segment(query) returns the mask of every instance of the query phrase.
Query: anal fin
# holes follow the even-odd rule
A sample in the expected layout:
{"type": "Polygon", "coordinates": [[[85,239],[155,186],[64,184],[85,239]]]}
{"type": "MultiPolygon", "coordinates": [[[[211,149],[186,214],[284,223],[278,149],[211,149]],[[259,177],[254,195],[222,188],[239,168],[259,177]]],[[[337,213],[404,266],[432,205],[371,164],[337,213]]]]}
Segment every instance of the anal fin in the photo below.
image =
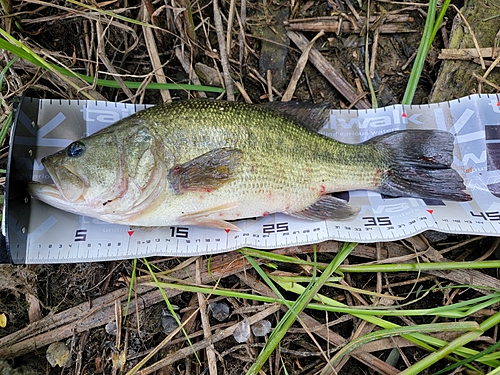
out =
{"type": "Polygon", "coordinates": [[[337,220],[343,220],[351,218],[358,214],[361,208],[352,205],[342,199],[340,199],[330,195],[322,195],[318,200],[311,205],[300,211],[292,212],[286,212],[288,215],[302,219],[317,220],[317,221],[330,219],[337,220]]]}

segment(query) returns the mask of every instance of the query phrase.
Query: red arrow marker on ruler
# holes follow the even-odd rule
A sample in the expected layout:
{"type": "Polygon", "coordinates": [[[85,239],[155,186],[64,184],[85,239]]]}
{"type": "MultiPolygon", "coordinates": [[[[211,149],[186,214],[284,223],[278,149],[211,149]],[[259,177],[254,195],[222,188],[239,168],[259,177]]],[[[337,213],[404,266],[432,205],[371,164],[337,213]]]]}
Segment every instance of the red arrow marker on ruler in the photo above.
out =
{"type": "Polygon", "coordinates": [[[432,215],[433,214],[433,210],[425,210],[432,215]]]}
{"type": "Polygon", "coordinates": [[[129,236],[131,236],[135,233],[133,232],[135,231],[131,230],[127,232],[129,236]]]}

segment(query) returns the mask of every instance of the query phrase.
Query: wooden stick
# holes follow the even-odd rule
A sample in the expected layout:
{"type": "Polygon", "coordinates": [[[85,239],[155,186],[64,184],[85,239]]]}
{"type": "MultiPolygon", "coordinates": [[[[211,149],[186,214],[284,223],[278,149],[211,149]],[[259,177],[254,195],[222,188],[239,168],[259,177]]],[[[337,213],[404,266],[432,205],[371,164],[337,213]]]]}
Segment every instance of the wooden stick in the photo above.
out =
{"type": "Polygon", "coordinates": [[[472,60],[478,58],[480,54],[484,58],[493,58],[493,50],[492,46],[487,48],[479,48],[479,51],[475,48],[447,49],[442,49],[441,52],[438,56],[439,59],[448,60],[472,60]]]}
{"type": "MultiPolygon", "coordinates": [[[[204,338],[209,341],[212,335],[210,323],[206,306],[207,306],[206,302],[208,298],[203,295],[202,293],[198,292],[197,294],[200,313],[201,322],[204,334],[204,338]]],[[[217,360],[214,347],[211,343],[205,347],[209,373],[211,375],[217,375],[217,368],[216,364],[217,360]]],[[[201,270],[202,266],[201,258],[198,258],[196,262],[196,269],[195,280],[198,285],[202,284],[201,274],[201,270]]]]}
{"type": "MultiPolygon", "coordinates": [[[[158,51],[154,37],[152,29],[150,27],[142,26],[147,49],[150,57],[153,70],[155,76],[158,83],[166,83],[166,77],[164,73],[162,65],[160,60],[158,51]]],[[[164,102],[169,102],[172,100],[169,90],[160,90],[160,93],[164,102]]],[[[144,2],[142,6],[141,5],[143,16],[143,22],[149,22],[149,16],[145,7],[144,2]]]]}
{"type": "MultiPolygon", "coordinates": [[[[312,48],[309,55],[309,59],[325,78],[351,103],[356,101],[358,97],[358,93],[356,90],[344,77],[337,73],[327,60],[321,54],[317,49],[312,48]]],[[[290,39],[303,51],[305,50],[309,42],[302,34],[292,31],[288,31],[287,33],[290,39]]],[[[371,108],[370,103],[365,99],[361,99],[354,105],[359,109],[366,109],[371,108]]]]}
{"type": "Polygon", "coordinates": [[[226,91],[227,101],[235,101],[234,93],[233,82],[232,78],[230,74],[230,67],[228,57],[228,52],[226,49],[226,42],[224,37],[223,30],[222,20],[218,4],[218,0],[214,0],[213,3],[214,16],[214,20],[217,36],[219,47],[220,57],[223,70],[223,74],[226,91]]]}
{"type": "MultiPolygon", "coordinates": [[[[359,24],[350,20],[340,17],[319,17],[315,18],[308,18],[291,20],[285,23],[288,30],[297,31],[319,32],[321,30],[338,34],[339,32],[348,33],[354,33],[359,34],[361,30],[360,25],[364,24],[366,20],[366,17],[360,17],[359,24]]],[[[408,23],[413,22],[413,18],[408,15],[391,15],[389,14],[384,17],[385,22],[379,27],[380,33],[399,33],[416,32],[413,30],[408,27],[408,23]]],[[[370,28],[379,18],[379,16],[372,16],[370,19],[370,28]]]]}
{"type": "Polygon", "coordinates": [[[288,86],[284,94],[281,101],[286,102],[291,100],[295,91],[297,84],[309,58],[309,53],[317,39],[318,39],[325,34],[322,29],[315,37],[311,40],[303,51],[297,63],[291,78],[288,86]]]}

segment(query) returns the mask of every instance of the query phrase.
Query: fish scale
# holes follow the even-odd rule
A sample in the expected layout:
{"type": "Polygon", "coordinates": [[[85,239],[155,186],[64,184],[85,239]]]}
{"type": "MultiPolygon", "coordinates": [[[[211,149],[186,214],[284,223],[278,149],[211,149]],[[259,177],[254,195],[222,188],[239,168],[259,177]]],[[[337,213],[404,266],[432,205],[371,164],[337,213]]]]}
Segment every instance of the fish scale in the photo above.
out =
{"type": "MultiPolygon", "coordinates": [[[[45,159],[43,163],[53,178],[55,185],[32,184],[29,189],[32,195],[61,209],[98,218],[108,222],[141,226],[160,226],[181,224],[236,229],[228,220],[265,215],[269,213],[280,212],[312,220],[341,219],[355,215],[360,209],[327,194],[340,191],[359,189],[377,190],[385,194],[458,200],[467,200],[462,179],[450,166],[452,160],[453,138],[450,133],[438,131],[399,131],[380,136],[362,144],[344,144],[326,137],[313,130],[319,128],[302,115],[302,105],[256,105],[209,100],[187,100],[156,106],[134,114],[89,137],[77,141],[66,149],[45,159]],[[68,152],[70,147],[82,153],[68,152]]],[[[310,104],[303,109],[309,111],[316,109],[310,104]]],[[[309,116],[321,123],[322,117],[309,116]]]]}

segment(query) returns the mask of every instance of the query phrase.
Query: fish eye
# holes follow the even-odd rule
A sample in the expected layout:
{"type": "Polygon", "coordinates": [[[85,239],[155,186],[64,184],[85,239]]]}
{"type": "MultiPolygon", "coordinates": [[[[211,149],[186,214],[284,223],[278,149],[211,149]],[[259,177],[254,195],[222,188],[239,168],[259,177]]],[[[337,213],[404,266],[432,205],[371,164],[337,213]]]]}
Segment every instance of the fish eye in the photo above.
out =
{"type": "Polygon", "coordinates": [[[77,157],[82,156],[86,148],[84,143],[77,141],[72,143],[67,147],[67,148],[66,152],[69,157],[77,157]]]}

